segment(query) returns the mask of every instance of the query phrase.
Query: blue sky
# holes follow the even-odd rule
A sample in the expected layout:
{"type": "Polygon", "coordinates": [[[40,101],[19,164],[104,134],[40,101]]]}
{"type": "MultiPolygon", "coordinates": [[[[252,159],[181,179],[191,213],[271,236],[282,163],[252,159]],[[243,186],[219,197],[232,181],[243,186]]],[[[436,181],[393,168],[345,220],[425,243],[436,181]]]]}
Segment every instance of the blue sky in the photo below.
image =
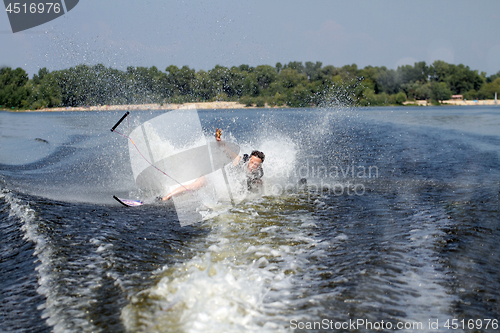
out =
{"type": "Polygon", "coordinates": [[[368,65],[392,68],[424,60],[429,64],[436,60],[466,65],[473,69],[492,75],[500,71],[500,0],[461,1],[355,0],[349,1],[321,0],[299,1],[295,0],[207,1],[112,0],[81,0],[76,7],[65,15],[35,28],[12,34],[6,12],[0,14],[0,66],[23,67],[31,76],[44,66],[52,71],[77,65],[102,63],[107,66],[125,70],[127,66],[155,66],[164,71],[167,66],[174,65],[207,70],[218,64],[228,66],[286,63],[290,61],[319,61],[326,65],[340,66],[355,63],[361,68],[368,65]]]}

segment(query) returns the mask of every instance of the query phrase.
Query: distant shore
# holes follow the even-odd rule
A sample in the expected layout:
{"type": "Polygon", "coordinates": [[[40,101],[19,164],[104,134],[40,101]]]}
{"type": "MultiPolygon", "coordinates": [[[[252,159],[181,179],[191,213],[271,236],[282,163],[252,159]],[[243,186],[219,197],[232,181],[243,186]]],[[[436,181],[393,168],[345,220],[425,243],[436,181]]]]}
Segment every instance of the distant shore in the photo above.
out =
{"type": "MultiPolygon", "coordinates": [[[[490,99],[492,100],[444,100],[439,102],[443,105],[454,105],[463,106],[484,105],[500,105],[500,104],[496,103],[494,99],[490,99]]],[[[420,100],[416,100],[418,101],[407,101],[402,104],[406,105],[430,106],[434,105],[430,102],[432,101],[420,100]]]]}
{"type": "Polygon", "coordinates": [[[221,101],[219,102],[201,102],[178,104],[167,103],[162,105],[153,103],[149,104],[112,105],[103,105],[83,107],[66,107],[44,108],[35,111],[103,111],[126,110],[164,110],[187,109],[236,109],[251,108],[253,107],[248,107],[243,104],[236,102],[231,102],[221,101]]]}
{"type": "MultiPolygon", "coordinates": [[[[108,111],[131,110],[165,110],[188,109],[247,109],[258,108],[255,106],[247,106],[244,104],[237,102],[231,102],[221,101],[219,102],[201,102],[178,104],[169,103],[161,105],[156,103],[146,104],[112,105],[103,105],[79,107],[64,107],[44,108],[36,110],[15,110],[3,109],[7,111],[37,112],[78,111],[108,111]]],[[[448,100],[440,101],[441,105],[473,106],[476,105],[500,105],[499,103],[492,99],[490,100],[448,100]]],[[[403,103],[403,105],[410,106],[432,106],[431,101],[421,100],[415,101],[407,101],[403,103]]],[[[264,108],[274,108],[266,104],[264,108]]],[[[280,108],[286,107],[288,106],[281,106],[280,108]]]]}
{"type": "MultiPolygon", "coordinates": [[[[64,107],[48,108],[37,110],[38,111],[81,111],[132,110],[164,110],[187,109],[240,109],[257,108],[254,106],[247,106],[244,104],[237,102],[231,102],[222,101],[218,102],[202,102],[178,104],[148,104],[126,105],[110,105],[81,107],[64,107]]],[[[439,102],[443,105],[473,106],[474,105],[498,105],[493,99],[491,100],[445,100],[439,102]]],[[[403,103],[403,105],[432,106],[431,101],[421,100],[415,101],[407,101],[403,103]]],[[[265,108],[270,108],[272,107],[266,104],[265,108]]],[[[280,106],[284,108],[288,106],[280,106]]]]}

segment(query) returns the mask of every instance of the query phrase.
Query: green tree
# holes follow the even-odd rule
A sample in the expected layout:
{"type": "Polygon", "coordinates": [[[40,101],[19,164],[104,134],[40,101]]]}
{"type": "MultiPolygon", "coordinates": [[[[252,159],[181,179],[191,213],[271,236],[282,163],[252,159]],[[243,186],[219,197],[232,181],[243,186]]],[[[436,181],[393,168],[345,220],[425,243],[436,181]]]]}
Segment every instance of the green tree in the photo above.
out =
{"type": "Polygon", "coordinates": [[[287,90],[286,99],[286,103],[288,106],[297,107],[305,107],[310,105],[310,96],[311,96],[309,91],[303,84],[299,84],[295,86],[294,85],[293,89],[289,89],[287,90]]]}
{"type": "Polygon", "coordinates": [[[432,81],[441,82],[445,82],[447,78],[453,74],[454,70],[453,71],[453,66],[445,62],[440,60],[436,60],[430,67],[429,69],[430,79],[432,81]]]}
{"type": "Polygon", "coordinates": [[[21,68],[17,67],[14,71],[9,67],[0,68],[0,105],[8,107],[19,108],[28,107],[28,98],[31,92],[27,84],[29,80],[28,74],[21,68]]]}
{"type": "Polygon", "coordinates": [[[296,70],[300,75],[300,73],[304,73],[304,69],[305,69],[303,64],[301,63],[303,62],[294,61],[292,62],[290,62],[283,67],[283,69],[287,69],[296,70]]]}
{"type": "Polygon", "coordinates": [[[397,72],[397,78],[400,85],[411,83],[425,83],[427,82],[430,71],[425,62],[419,62],[414,64],[414,66],[406,65],[398,67],[397,72]]]}
{"type": "Polygon", "coordinates": [[[360,75],[365,81],[368,80],[373,84],[372,90],[373,88],[374,92],[376,88],[378,91],[377,82],[376,84],[377,78],[378,68],[370,66],[366,66],[366,67],[359,71],[360,75]]]}
{"type": "Polygon", "coordinates": [[[275,69],[277,73],[280,73],[283,67],[283,65],[279,62],[277,62],[275,66],[275,69]]]}
{"type": "Polygon", "coordinates": [[[431,97],[430,83],[414,82],[410,82],[412,83],[402,84],[400,89],[406,93],[408,99],[423,100],[425,100],[431,97]]]}
{"type": "Polygon", "coordinates": [[[402,66],[395,70],[379,67],[367,66],[360,70],[355,63],[338,68],[330,65],[323,67],[321,62],[294,62],[284,65],[277,63],[274,67],[267,65],[253,67],[246,65],[227,67],[216,65],[212,70],[196,72],[188,67],[168,66],[163,73],[155,67],[128,67],[126,71],[108,68],[101,64],[93,66],[80,65],[51,73],[44,67],[29,80],[28,75],[20,68],[14,70],[5,67],[0,69],[0,105],[20,108],[52,106],[75,106],[103,104],[177,102],[181,103],[199,100],[239,100],[249,104],[264,104],[302,106],[339,104],[344,105],[379,105],[403,103],[407,99],[427,99],[440,100],[449,99],[452,93],[461,93],[468,98],[493,98],[499,87],[500,72],[489,77],[466,66],[449,64],[443,61],[436,61],[428,67],[425,62],[402,66]]]}
{"type": "Polygon", "coordinates": [[[39,68],[38,74],[34,74],[32,81],[34,82],[32,83],[36,85],[40,84],[40,82],[44,77],[46,75],[50,73],[48,69],[45,67],[40,69],[39,68]]]}
{"type": "Polygon", "coordinates": [[[310,62],[306,62],[305,65],[305,73],[309,80],[311,81],[315,81],[321,78],[321,72],[322,62],[315,62],[317,63],[310,62]]]}
{"type": "Polygon", "coordinates": [[[36,73],[30,83],[32,86],[30,95],[28,99],[28,103],[30,108],[37,109],[48,107],[56,107],[61,105],[61,90],[57,83],[55,76],[50,73],[46,68],[39,69],[38,76],[36,73]]]}
{"type": "Polygon", "coordinates": [[[254,69],[254,68],[248,65],[244,64],[243,64],[238,67],[238,68],[240,72],[246,72],[248,73],[253,71],[254,69]]]}
{"type": "Polygon", "coordinates": [[[399,89],[399,84],[397,80],[397,75],[396,71],[392,69],[388,70],[385,66],[378,68],[375,81],[376,85],[375,88],[377,93],[384,92],[388,94],[395,94],[399,89]]]}
{"type": "Polygon", "coordinates": [[[339,70],[333,66],[331,65],[327,65],[321,69],[321,76],[324,77],[333,77],[339,75],[339,70]]]}
{"type": "Polygon", "coordinates": [[[497,94],[497,99],[500,92],[500,76],[493,81],[494,82],[487,83],[479,90],[478,94],[478,98],[483,99],[494,99],[495,95],[496,92],[497,94]]]}
{"type": "Polygon", "coordinates": [[[338,74],[339,75],[341,76],[342,80],[346,82],[355,79],[359,77],[361,77],[360,72],[356,64],[352,64],[350,65],[346,65],[340,68],[338,74]]]}
{"type": "Polygon", "coordinates": [[[448,88],[445,82],[432,82],[430,86],[431,92],[431,97],[433,100],[438,101],[447,100],[451,98],[452,94],[451,90],[448,88]]]}
{"type": "Polygon", "coordinates": [[[304,83],[307,81],[307,77],[303,74],[302,74],[295,69],[294,69],[287,67],[280,72],[279,76],[279,80],[282,86],[287,89],[293,88],[302,83],[304,83]]]}
{"type": "Polygon", "coordinates": [[[237,90],[242,88],[238,88],[231,85],[232,78],[232,74],[230,70],[226,67],[218,65],[216,65],[213,69],[208,72],[209,76],[212,81],[214,95],[216,96],[224,92],[227,96],[231,96],[235,95],[237,90]]]}
{"type": "Polygon", "coordinates": [[[497,73],[486,78],[486,83],[490,83],[494,81],[498,78],[500,78],[500,71],[498,72],[497,73]]]}
{"type": "Polygon", "coordinates": [[[449,89],[455,94],[461,94],[466,92],[470,90],[479,90],[484,83],[483,78],[479,75],[477,71],[473,71],[467,66],[461,64],[457,66],[453,66],[453,71],[451,75],[446,79],[449,89]]]}
{"type": "Polygon", "coordinates": [[[405,93],[401,91],[402,92],[397,93],[395,97],[395,100],[396,104],[402,105],[407,99],[407,98],[405,93]]]}
{"type": "Polygon", "coordinates": [[[206,101],[210,100],[214,97],[212,89],[211,80],[207,72],[203,70],[199,70],[195,75],[195,79],[193,81],[193,87],[194,95],[198,101],[206,101]]]}
{"type": "Polygon", "coordinates": [[[255,76],[258,84],[263,90],[267,89],[277,78],[278,74],[276,72],[275,68],[272,67],[267,65],[256,66],[254,73],[255,71],[255,76]]]}
{"type": "Polygon", "coordinates": [[[427,84],[420,84],[415,88],[414,93],[414,98],[417,100],[426,100],[431,98],[431,92],[430,83],[425,83],[427,84]]]}
{"type": "Polygon", "coordinates": [[[166,87],[161,88],[168,90],[163,92],[164,96],[185,95],[192,95],[193,91],[193,87],[196,86],[195,81],[196,77],[196,73],[194,69],[190,69],[188,66],[184,66],[180,69],[176,66],[172,65],[166,68],[166,87]]]}
{"type": "Polygon", "coordinates": [[[251,97],[258,96],[260,93],[260,87],[257,81],[256,74],[252,72],[246,75],[243,80],[242,93],[242,95],[251,97]]]}

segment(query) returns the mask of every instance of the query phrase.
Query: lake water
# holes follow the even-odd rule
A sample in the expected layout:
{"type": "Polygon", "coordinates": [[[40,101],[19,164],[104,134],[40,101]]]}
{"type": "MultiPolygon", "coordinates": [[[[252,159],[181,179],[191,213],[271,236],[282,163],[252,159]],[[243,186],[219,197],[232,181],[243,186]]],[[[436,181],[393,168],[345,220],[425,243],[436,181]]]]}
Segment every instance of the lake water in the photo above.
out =
{"type": "MultiPolygon", "coordinates": [[[[208,138],[219,127],[225,139],[237,143],[245,154],[256,148],[266,153],[263,196],[251,197],[210,220],[180,228],[173,204],[168,203],[129,208],[117,204],[111,196],[131,197],[137,194],[130,165],[127,140],[109,130],[125,112],[92,112],[16,113],[0,112],[0,286],[0,331],[11,332],[354,332],[384,331],[441,332],[497,331],[500,314],[500,250],[497,243],[500,236],[500,107],[465,107],[337,108],[232,110],[199,110],[199,119],[208,138]],[[297,185],[300,178],[307,178],[307,186],[297,185]]],[[[136,111],[121,126],[133,126],[159,115],[161,111],[136,111]]]]}

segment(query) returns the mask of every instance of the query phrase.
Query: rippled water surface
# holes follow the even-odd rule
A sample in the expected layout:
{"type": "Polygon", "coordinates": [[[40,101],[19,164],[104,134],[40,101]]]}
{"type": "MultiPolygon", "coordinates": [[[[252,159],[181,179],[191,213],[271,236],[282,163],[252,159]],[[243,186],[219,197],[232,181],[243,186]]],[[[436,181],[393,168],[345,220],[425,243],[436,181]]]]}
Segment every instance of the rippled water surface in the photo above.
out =
{"type": "MultiPolygon", "coordinates": [[[[131,197],[140,196],[133,181],[126,139],[108,131],[124,112],[0,113],[0,275],[0,332],[243,332],[375,331],[394,331],[398,326],[411,331],[450,331],[444,324],[458,323],[456,331],[486,331],[494,331],[495,320],[500,320],[499,198],[500,194],[500,107],[473,107],[223,110],[198,111],[201,123],[208,138],[216,128],[222,128],[224,138],[238,144],[246,154],[256,148],[266,153],[263,195],[252,195],[236,206],[222,205],[212,219],[181,228],[171,202],[126,208],[113,201],[112,196],[131,197]],[[306,186],[298,181],[307,178],[306,186]]],[[[133,112],[122,128],[133,127],[161,113],[154,111],[133,112]]]]}

